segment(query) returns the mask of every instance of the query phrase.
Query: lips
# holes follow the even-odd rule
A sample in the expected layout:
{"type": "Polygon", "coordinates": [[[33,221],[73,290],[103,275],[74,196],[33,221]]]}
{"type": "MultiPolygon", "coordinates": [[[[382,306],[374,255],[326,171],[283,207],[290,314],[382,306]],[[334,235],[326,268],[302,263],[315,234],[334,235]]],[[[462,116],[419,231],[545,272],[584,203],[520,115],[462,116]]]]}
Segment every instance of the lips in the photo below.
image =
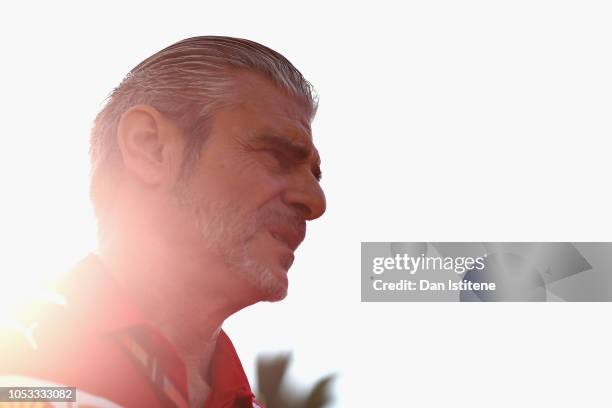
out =
{"type": "Polygon", "coordinates": [[[275,225],[269,228],[269,231],[273,238],[283,243],[293,251],[297,248],[304,238],[305,234],[305,223],[301,223],[297,228],[286,225],[275,225]]]}

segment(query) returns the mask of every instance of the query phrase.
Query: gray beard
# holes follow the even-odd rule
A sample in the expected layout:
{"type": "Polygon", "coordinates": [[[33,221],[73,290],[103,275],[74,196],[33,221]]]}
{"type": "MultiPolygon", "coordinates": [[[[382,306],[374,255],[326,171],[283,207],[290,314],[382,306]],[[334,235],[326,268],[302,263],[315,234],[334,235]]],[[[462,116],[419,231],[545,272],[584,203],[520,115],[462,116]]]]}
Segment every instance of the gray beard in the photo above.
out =
{"type": "Polygon", "coordinates": [[[257,232],[261,230],[270,221],[288,217],[270,209],[262,209],[256,213],[246,215],[241,213],[238,207],[228,202],[198,202],[183,192],[177,192],[176,196],[179,206],[191,214],[202,238],[203,244],[210,252],[222,259],[230,271],[238,276],[251,286],[259,293],[261,300],[270,301],[278,301],[284,299],[288,293],[286,283],[276,276],[271,267],[257,260],[252,254],[250,250],[251,243],[257,232]]]}

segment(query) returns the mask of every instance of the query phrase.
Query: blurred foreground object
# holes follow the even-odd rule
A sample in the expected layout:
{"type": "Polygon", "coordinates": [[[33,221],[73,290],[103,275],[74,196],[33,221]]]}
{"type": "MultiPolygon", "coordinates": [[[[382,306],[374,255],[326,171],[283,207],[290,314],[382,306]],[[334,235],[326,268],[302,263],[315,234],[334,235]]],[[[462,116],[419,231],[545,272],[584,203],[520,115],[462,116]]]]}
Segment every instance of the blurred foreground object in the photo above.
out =
{"type": "Polygon", "coordinates": [[[328,375],[318,380],[308,393],[304,394],[297,391],[285,381],[287,371],[291,358],[290,353],[267,357],[259,356],[257,360],[257,369],[258,399],[265,403],[267,408],[321,408],[332,402],[333,398],[330,388],[331,384],[335,377],[335,374],[328,375]]]}

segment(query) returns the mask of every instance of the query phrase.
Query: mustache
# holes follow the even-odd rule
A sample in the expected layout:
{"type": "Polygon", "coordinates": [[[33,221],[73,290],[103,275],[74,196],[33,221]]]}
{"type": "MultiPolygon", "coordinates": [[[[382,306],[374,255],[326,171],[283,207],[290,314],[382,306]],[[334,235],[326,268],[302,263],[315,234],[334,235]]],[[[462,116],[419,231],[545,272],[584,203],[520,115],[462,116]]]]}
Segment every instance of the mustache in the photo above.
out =
{"type": "Polygon", "coordinates": [[[272,227],[282,225],[293,230],[295,234],[299,237],[299,243],[304,240],[306,232],[306,223],[304,217],[300,215],[297,211],[293,211],[289,209],[281,209],[273,207],[265,208],[259,211],[256,217],[257,221],[256,223],[258,228],[272,227]]]}

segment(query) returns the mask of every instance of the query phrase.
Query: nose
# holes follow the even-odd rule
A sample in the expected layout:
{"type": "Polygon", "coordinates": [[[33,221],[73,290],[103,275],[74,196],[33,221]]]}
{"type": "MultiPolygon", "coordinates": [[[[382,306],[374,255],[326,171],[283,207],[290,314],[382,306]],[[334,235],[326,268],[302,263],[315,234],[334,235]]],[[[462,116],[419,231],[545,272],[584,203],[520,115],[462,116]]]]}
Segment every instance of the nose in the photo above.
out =
{"type": "Polygon", "coordinates": [[[292,180],[285,190],[283,196],[283,200],[285,204],[293,208],[308,221],[316,219],[323,215],[326,209],[326,200],[325,195],[318,181],[310,172],[292,180]]]}

